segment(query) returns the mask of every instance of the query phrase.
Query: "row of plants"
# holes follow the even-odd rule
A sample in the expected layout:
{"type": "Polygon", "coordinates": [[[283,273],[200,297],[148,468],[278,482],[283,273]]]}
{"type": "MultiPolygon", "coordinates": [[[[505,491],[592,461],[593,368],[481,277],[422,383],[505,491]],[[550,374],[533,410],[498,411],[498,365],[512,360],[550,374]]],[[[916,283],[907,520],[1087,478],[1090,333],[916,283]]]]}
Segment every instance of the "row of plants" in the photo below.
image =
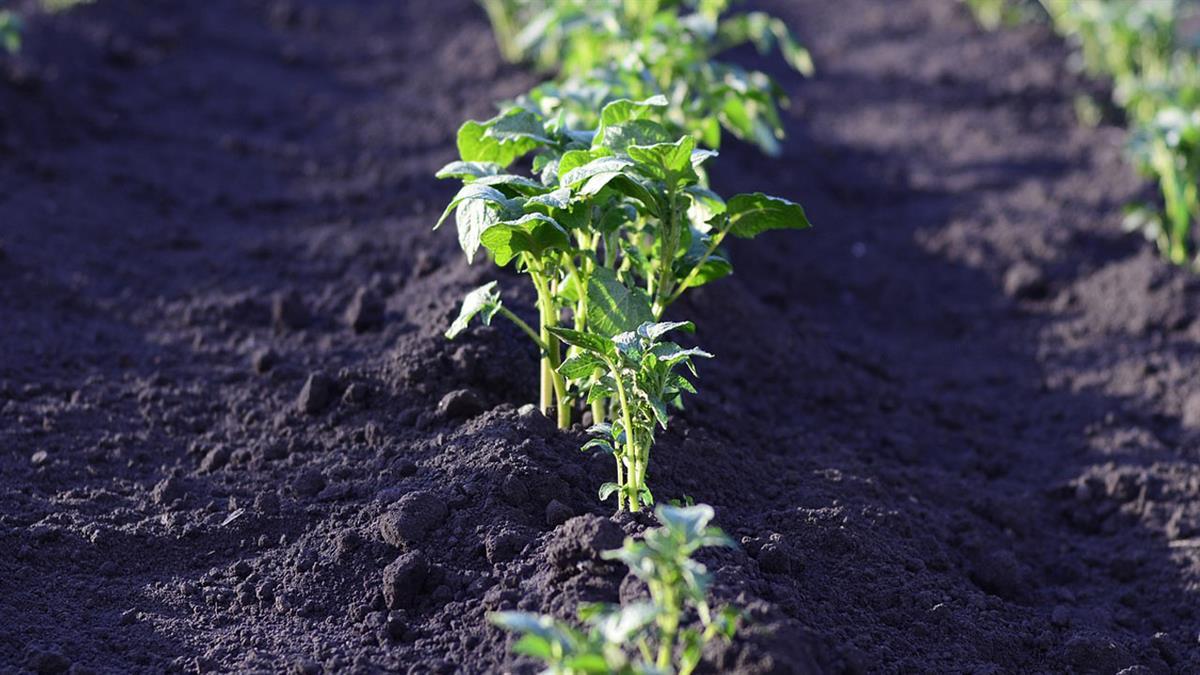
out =
{"type": "MultiPolygon", "coordinates": [[[[1171,262],[1200,269],[1200,237],[1197,233],[1200,225],[1200,36],[1194,33],[1200,9],[1182,0],[1040,0],[1040,7],[1059,33],[1077,45],[1081,64],[1090,75],[1112,79],[1113,101],[1122,111],[1132,132],[1129,147],[1132,159],[1142,172],[1158,186],[1160,202],[1130,205],[1127,210],[1126,227],[1143,232],[1171,262]]],[[[1031,16],[1033,4],[1022,0],[966,0],[985,26],[1020,20],[1031,16]]]]}
{"type": "MultiPolygon", "coordinates": [[[[713,355],[668,339],[696,328],[671,311],[688,291],[730,275],[734,269],[724,246],[728,238],[750,238],[766,231],[809,228],[810,224],[801,205],[756,191],[724,198],[709,185],[706,168],[715,162],[725,132],[776,156],[781,150],[783,93],[769,77],[716,59],[726,49],[750,43],[764,52],[776,47],[798,72],[811,73],[811,59],[779,19],[757,12],[725,17],[728,0],[483,0],[504,56],[553,73],[553,78],[501,107],[492,119],[464,122],[456,137],[459,158],[438,171],[437,177],[462,182],[434,228],[454,217],[460,245],[469,263],[486,254],[497,267],[511,267],[529,281],[536,299],[536,319],[527,322],[520,309],[505,305],[497,280],[469,292],[445,336],[453,340],[475,321],[489,324],[498,316],[512,323],[537,346],[539,361],[539,407],[564,430],[585,414],[592,420],[584,450],[602,449],[615,459],[615,480],[599,487],[601,501],[615,496],[617,510],[637,511],[656,502],[647,480],[656,431],[667,429],[671,408],[681,408],[683,394],[695,394],[696,361],[713,355]]],[[[603,556],[624,562],[649,588],[649,600],[623,605],[585,605],[576,624],[524,612],[495,612],[490,621],[521,636],[513,650],[544,661],[548,672],[566,675],[598,673],[692,673],[707,642],[734,635],[739,613],[730,607],[713,612],[707,600],[710,576],[693,555],[702,547],[733,545],[721,531],[711,526],[711,506],[659,506],[654,512],[661,526],[603,556]]]]}
{"type": "Polygon", "coordinates": [[[695,361],[712,355],[668,340],[668,334],[694,331],[694,324],[671,315],[670,308],[690,290],[731,274],[733,267],[723,245],[729,237],[749,238],[770,230],[811,227],[800,204],[754,191],[725,199],[708,184],[706,166],[716,161],[721,128],[748,139],[770,154],[781,135],[779,90],[766,75],[716,61],[713,56],[735,45],[778,46],[794,66],[808,65],[807,55],[778,19],[759,13],[725,18],[726,0],[603,0],[536,3],[485,1],[507,52],[538,64],[563,63],[555,79],[508,103],[492,119],[464,122],[457,135],[458,159],[437,172],[438,177],[462,182],[435,228],[454,216],[461,248],[471,263],[484,251],[498,267],[511,266],[528,279],[536,297],[537,320],[529,322],[504,304],[497,281],[469,292],[446,336],[456,338],[476,318],[488,324],[498,315],[516,325],[536,346],[540,354],[539,405],[562,428],[569,428],[584,409],[590,411],[592,440],[585,446],[613,453],[617,479],[600,487],[601,499],[616,496],[617,510],[637,511],[655,501],[646,479],[656,431],[667,427],[671,408],[681,407],[684,393],[694,393],[695,361]]]}

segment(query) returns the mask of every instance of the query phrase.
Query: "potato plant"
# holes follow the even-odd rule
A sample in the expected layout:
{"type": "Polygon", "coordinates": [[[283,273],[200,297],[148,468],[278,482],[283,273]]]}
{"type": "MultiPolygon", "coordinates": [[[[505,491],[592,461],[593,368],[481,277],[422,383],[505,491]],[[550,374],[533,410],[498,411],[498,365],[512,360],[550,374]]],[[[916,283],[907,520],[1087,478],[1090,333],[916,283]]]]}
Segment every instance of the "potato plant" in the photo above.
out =
{"type": "Polygon", "coordinates": [[[1129,208],[1127,226],[1139,229],[1160,248],[1171,261],[1178,264],[1185,264],[1192,260],[1196,250],[1192,228],[1200,222],[1200,112],[1196,109],[1167,108],[1160,111],[1155,119],[1138,130],[1132,145],[1135,157],[1143,171],[1157,181],[1163,200],[1163,209],[1142,205],[1129,208]]]}
{"type": "MultiPolygon", "coordinates": [[[[1142,231],[1172,263],[1200,266],[1195,230],[1200,223],[1200,162],[1197,158],[1197,113],[1200,108],[1200,37],[1183,32],[1200,17],[1197,5],[1179,0],[1039,0],[1060,33],[1078,45],[1083,66],[1089,74],[1112,79],[1114,101],[1123,111],[1132,131],[1130,149],[1133,161],[1159,188],[1161,203],[1132,205],[1127,209],[1126,228],[1142,231]]],[[[983,22],[1000,7],[994,0],[967,0],[983,22]]],[[[1005,7],[1016,7],[1022,0],[1006,0],[1005,7]]]]}
{"type": "Polygon", "coordinates": [[[603,421],[607,414],[606,399],[590,394],[590,385],[605,375],[599,365],[593,379],[566,378],[560,369],[567,355],[556,327],[608,339],[662,319],[667,309],[688,290],[728,275],[733,269],[720,244],[729,236],[749,238],[767,230],[808,228],[810,224],[799,204],[757,193],[737,195],[727,202],[701,183],[699,168],[717,153],[699,148],[691,135],[674,135],[661,120],[667,103],[661,96],[642,101],[616,100],[604,106],[596,129],[575,130],[562,117],[546,118],[537,111],[514,105],[488,121],[464,123],[457,136],[460,159],[439,170],[438,176],[463,182],[437,225],[454,215],[460,245],[470,263],[483,247],[500,267],[511,265],[528,277],[537,297],[538,325],[535,329],[505,308],[494,283],[469,293],[447,336],[454,339],[477,316],[488,323],[497,313],[512,321],[536,343],[541,355],[540,406],[553,411],[560,427],[569,427],[575,402],[590,398],[594,421],[603,421]],[[530,175],[511,172],[514,164],[530,155],[530,175]]]}
{"type": "Polygon", "coordinates": [[[773,155],[778,155],[783,131],[779,110],[787,103],[781,91],[765,73],[747,70],[714,57],[733,47],[750,43],[763,53],[777,48],[789,65],[805,75],[813,72],[812,58],[779,19],[758,11],[723,17],[730,0],[554,0],[483,0],[504,55],[511,60],[528,60],[546,70],[558,69],[558,78],[534,89],[521,102],[550,116],[562,113],[576,127],[594,127],[604,104],[620,98],[639,100],[662,94],[669,104],[663,121],[676,136],[687,132],[708,148],[718,149],[723,129],[773,155]]]}
{"type": "Polygon", "coordinates": [[[617,481],[603,484],[598,493],[602,502],[615,493],[619,512],[628,504],[630,511],[639,511],[642,505],[653,505],[654,498],[645,480],[656,427],[666,429],[669,417],[667,406],[682,407],[681,397],[684,392],[695,393],[694,385],[683,375],[675,371],[682,365],[696,375],[692,359],[711,358],[711,354],[696,348],[685,349],[674,343],[660,340],[669,332],[679,329],[694,330],[694,325],[686,322],[646,323],[634,330],[606,338],[599,335],[560,328],[552,329],[553,334],[580,351],[562,364],[559,372],[569,380],[579,382],[588,392],[589,401],[614,399],[618,406],[613,422],[595,425],[589,431],[596,436],[583,449],[597,447],[615,456],[617,481]]]}
{"type": "Polygon", "coordinates": [[[491,621],[504,629],[522,634],[512,649],[518,653],[537,658],[546,664],[548,673],[559,675],[583,675],[615,673],[622,675],[665,674],[690,675],[699,664],[704,645],[716,639],[730,639],[736,632],[739,612],[729,607],[713,612],[707,599],[711,578],[704,565],[691,558],[701,547],[734,545],[720,529],[709,526],[714,514],[707,504],[684,507],[660,506],[655,513],[662,526],[647,532],[640,541],[628,537],[622,548],[604,553],[605,558],[622,561],[648,588],[650,600],[619,606],[595,604],[585,605],[580,611],[581,627],[543,615],[520,612],[500,612],[489,615],[491,621]]]}

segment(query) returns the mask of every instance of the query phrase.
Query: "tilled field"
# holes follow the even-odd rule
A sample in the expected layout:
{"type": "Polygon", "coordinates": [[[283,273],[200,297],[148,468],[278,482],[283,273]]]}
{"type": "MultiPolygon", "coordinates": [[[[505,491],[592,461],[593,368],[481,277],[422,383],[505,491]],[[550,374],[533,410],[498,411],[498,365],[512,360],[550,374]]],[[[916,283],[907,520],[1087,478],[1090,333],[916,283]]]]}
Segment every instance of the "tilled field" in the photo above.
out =
{"type": "MultiPolygon", "coordinates": [[[[536,397],[533,347],[509,324],[475,330],[451,343],[442,337],[464,291],[487,279],[487,265],[466,266],[451,233],[429,230],[454,188],[431,177],[453,154],[456,125],[533,84],[534,74],[500,63],[484,14],[470,0],[214,0],[198,2],[107,0],[31,21],[23,53],[0,64],[0,550],[0,672],[535,672],[535,663],[508,655],[508,636],[484,621],[487,611],[518,608],[569,616],[579,602],[634,597],[641,586],[599,555],[650,520],[616,516],[594,496],[612,460],[579,452],[583,431],[562,432],[522,406],[536,397]]],[[[655,448],[655,494],[710,503],[741,548],[701,556],[717,576],[716,596],[747,608],[748,625],[734,642],[707,653],[709,671],[1060,673],[1187,673],[1200,671],[1200,453],[1200,279],[1163,264],[1149,244],[1120,230],[1122,205],[1146,190],[1122,158],[1123,131],[1076,123],[1075,95],[1104,90],[1071,74],[1065,46],[1040,26],[983,34],[953,0],[762,0],[812,47],[819,75],[806,81],[747,51],[735,57],[776,74],[792,98],[784,156],[776,160],[731,143],[712,182],[725,192],[760,189],[801,200],[817,228],[734,247],[738,275],[693,292],[684,307],[719,360],[701,365],[702,390],[655,448]]],[[[531,293],[511,302],[531,314],[531,293]]]]}

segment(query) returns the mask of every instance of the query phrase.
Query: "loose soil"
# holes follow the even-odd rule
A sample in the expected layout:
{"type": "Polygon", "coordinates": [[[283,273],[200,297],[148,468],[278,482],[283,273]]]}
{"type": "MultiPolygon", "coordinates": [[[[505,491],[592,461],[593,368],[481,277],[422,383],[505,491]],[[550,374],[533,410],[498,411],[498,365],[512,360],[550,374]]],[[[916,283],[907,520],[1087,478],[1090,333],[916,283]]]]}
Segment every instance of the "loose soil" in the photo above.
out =
{"type": "MultiPolygon", "coordinates": [[[[487,611],[518,608],[570,616],[578,603],[635,597],[641,587],[597,554],[649,522],[611,514],[594,496],[612,462],[579,452],[582,431],[561,432],[520,407],[534,398],[534,352],[511,325],[477,328],[453,343],[441,338],[464,291],[498,274],[512,307],[533,314],[520,277],[464,262],[451,232],[429,230],[454,187],[431,177],[454,154],[453,131],[536,81],[525,69],[500,65],[484,16],[469,0],[212,0],[197,2],[105,0],[63,14],[31,16],[25,52],[0,61],[0,672],[534,672],[535,664],[507,653],[508,637],[485,622],[487,611]]],[[[676,312],[699,323],[698,341],[720,358],[701,367],[701,392],[659,441],[650,479],[659,499],[691,497],[715,506],[718,523],[742,543],[738,550],[705,553],[720,600],[745,607],[748,625],[734,643],[708,651],[708,671],[755,673],[1187,673],[1200,671],[1200,377],[1200,280],[1161,264],[1149,244],[1120,230],[1122,205],[1150,193],[1123,160],[1119,126],[1082,127],[1073,115],[1076,96],[1104,90],[1071,74],[1067,49],[1042,26],[984,34],[953,0],[762,0],[812,46],[820,74],[806,81],[747,51],[733,58],[774,72],[791,97],[786,153],[776,161],[729,142],[712,182],[725,193],[759,189],[801,200],[818,228],[735,246],[736,276],[695,292],[676,312]]]]}

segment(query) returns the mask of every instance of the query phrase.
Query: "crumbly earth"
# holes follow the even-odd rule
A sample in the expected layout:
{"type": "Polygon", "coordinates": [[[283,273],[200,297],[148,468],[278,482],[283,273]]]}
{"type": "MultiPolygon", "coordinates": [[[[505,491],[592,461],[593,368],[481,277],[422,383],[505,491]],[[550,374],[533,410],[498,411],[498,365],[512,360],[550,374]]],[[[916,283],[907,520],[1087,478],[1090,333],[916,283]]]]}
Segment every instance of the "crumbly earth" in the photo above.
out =
{"type": "MultiPolygon", "coordinates": [[[[453,130],[536,81],[531,72],[500,64],[483,13],[467,0],[208,0],[204,2],[105,0],[58,15],[31,16],[23,54],[0,59],[0,544],[0,672],[534,672],[535,664],[507,654],[508,637],[485,623],[487,611],[519,608],[570,616],[578,602],[635,596],[639,586],[597,555],[649,521],[614,517],[594,496],[612,462],[577,451],[583,437],[525,411],[536,377],[531,346],[508,324],[476,329],[453,343],[441,338],[465,290],[498,275],[513,307],[532,314],[520,277],[463,261],[451,232],[429,230],[454,187],[431,177],[454,153],[453,130]]],[[[1200,279],[1162,264],[1148,243],[1120,229],[1122,205],[1152,194],[1123,160],[1120,127],[1077,124],[1075,98],[1104,88],[1074,76],[1066,48],[1041,26],[984,34],[954,0],[761,0],[812,47],[820,75],[806,81],[747,50],[732,57],[775,73],[791,98],[785,155],[773,160],[730,141],[712,181],[724,193],[758,189],[801,200],[818,228],[735,246],[736,276],[695,292],[676,314],[699,323],[698,342],[720,357],[701,366],[701,392],[660,439],[650,479],[660,499],[691,497],[710,504],[741,548],[705,554],[720,600],[745,607],[748,624],[734,643],[709,650],[708,671],[755,673],[1188,673],[1200,671],[1200,311],[1200,279]]]]}

